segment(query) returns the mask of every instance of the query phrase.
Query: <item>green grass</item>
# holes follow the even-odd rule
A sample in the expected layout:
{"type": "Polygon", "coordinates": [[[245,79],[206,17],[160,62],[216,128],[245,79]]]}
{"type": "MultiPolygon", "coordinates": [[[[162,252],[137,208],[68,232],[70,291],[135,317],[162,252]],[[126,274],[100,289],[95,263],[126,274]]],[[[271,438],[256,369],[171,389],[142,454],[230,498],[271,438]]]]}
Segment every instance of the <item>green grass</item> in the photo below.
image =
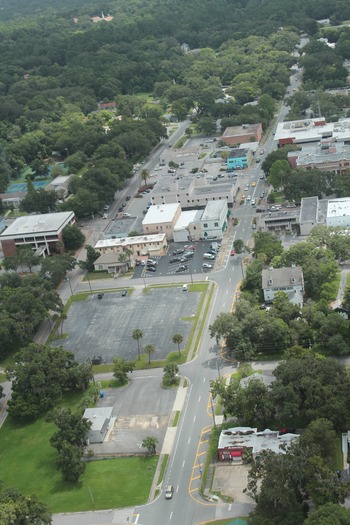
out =
{"type": "Polygon", "coordinates": [[[2,383],[6,381],[7,379],[6,374],[1,372],[0,373],[0,383],[2,383]]]}
{"type": "MultiPolygon", "coordinates": [[[[65,512],[112,508],[117,507],[132,506],[146,502],[150,489],[157,462],[157,457],[140,457],[124,458],[89,462],[80,482],[75,486],[62,482],[60,473],[55,469],[56,450],[50,445],[49,440],[56,428],[54,424],[48,423],[42,418],[33,423],[18,425],[8,417],[0,431],[0,471],[6,474],[5,479],[6,487],[15,487],[26,494],[35,493],[39,499],[47,503],[52,512],[65,512]],[[106,487],[113,487],[113,490],[106,490],[106,487]]],[[[82,397],[76,394],[64,397],[64,405],[73,408],[82,397]]]]}
{"type": "Polygon", "coordinates": [[[83,281],[92,281],[106,279],[110,279],[113,277],[106,271],[101,271],[99,272],[89,272],[84,275],[83,281]]]}
{"type": "Polygon", "coordinates": [[[176,142],[175,147],[177,149],[178,149],[182,148],[187,139],[187,136],[183,136],[176,142]]]}
{"type": "Polygon", "coordinates": [[[110,380],[103,380],[99,382],[101,384],[101,388],[103,389],[110,388],[119,388],[124,386],[128,384],[128,381],[122,382],[114,378],[110,380]]]}
{"type": "MultiPolygon", "coordinates": [[[[163,456],[162,463],[160,470],[160,473],[157,482],[157,487],[163,481],[164,477],[169,458],[169,456],[170,455],[166,454],[163,456]]],[[[157,496],[158,495],[160,491],[157,489],[157,490],[155,495],[157,496]]]]}
{"type": "Polygon", "coordinates": [[[180,413],[180,411],[176,411],[176,412],[172,426],[175,427],[179,424],[178,423],[181,411],[180,413]]]}
{"type": "Polygon", "coordinates": [[[338,272],[334,280],[329,283],[329,284],[332,288],[332,292],[330,296],[330,301],[332,301],[336,300],[338,293],[341,277],[340,272],[338,272]]]}

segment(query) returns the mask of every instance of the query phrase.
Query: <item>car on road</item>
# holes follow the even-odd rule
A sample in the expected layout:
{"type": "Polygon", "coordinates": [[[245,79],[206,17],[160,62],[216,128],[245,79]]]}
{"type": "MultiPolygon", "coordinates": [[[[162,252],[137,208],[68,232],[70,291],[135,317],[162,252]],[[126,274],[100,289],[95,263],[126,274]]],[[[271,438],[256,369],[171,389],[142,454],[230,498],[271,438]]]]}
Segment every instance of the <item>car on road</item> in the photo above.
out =
{"type": "Polygon", "coordinates": [[[118,211],[120,214],[123,210],[123,208],[121,205],[118,209],[118,211]]]}
{"type": "Polygon", "coordinates": [[[203,263],[202,266],[203,269],[209,269],[213,268],[213,265],[208,263],[203,263]]]}
{"type": "Polygon", "coordinates": [[[237,252],[233,249],[231,249],[230,254],[232,256],[234,256],[236,253],[237,252]]]}
{"type": "Polygon", "coordinates": [[[256,163],[260,163],[261,161],[260,157],[259,159],[258,157],[256,160],[256,163]]]}
{"type": "Polygon", "coordinates": [[[180,265],[175,271],[176,273],[180,273],[186,271],[187,271],[188,267],[187,265],[180,265]]]}
{"type": "Polygon", "coordinates": [[[260,198],[264,198],[265,196],[265,191],[263,190],[260,194],[260,198]]]}
{"type": "Polygon", "coordinates": [[[247,201],[249,202],[251,199],[251,195],[248,195],[246,198],[247,201]]]}
{"type": "Polygon", "coordinates": [[[122,217],[131,217],[131,214],[127,213],[122,213],[122,217]]]}
{"type": "Polygon", "coordinates": [[[97,299],[102,299],[104,297],[104,293],[98,293],[97,297],[99,298],[97,299]]]}
{"type": "Polygon", "coordinates": [[[265,178],[263,173],[261,173],[259,178],[261,179],[259,180],[263,180],[265,178]]]}
{"type": "Polygon", "coordinates": [[[126,196],[126,201],[128,201],[132,198],[130,196],[126,196]]]}
{"type": "Polygon", "coordinates": [[[253,181],[251,184],[252,187],[255,187],[257,183],[255,182],[257,181],[253,181]]]}
{"type": "Polygon", "coordinates": [[[108,218],[108,214],[106,213],[103,214],[103,219],[107,219],[108,218]]]}
{"type": "Polygon", "coordinates": [[[265,152],[265,150],[263,149],[260,150],[260,155],[263,155],[265,152]]]}
{"type": "Polygon", "coordinates": [[[253,207],[256,203],[256,200],[254,199],[251,200],[251,204],[253,207]]]}
{"type": "Polygon", "coordinates": [[[126,206],[126,203],[123,203],[121,207],[122,207],[123,210],[126,206]]]}
{"type": "Polygon", "coordinates": [[[128,294],[127,290],[123,290],[121,296],[122,294],[122,298],[123,297],[127,296],[127,292],[128,294]]]}
{"type": "Polygon", "coordinates": [[[174,491],[174,489],[173,485],[169,485],[169,487],[168,485],[165,491],[165,499],[172,499],[174,491]]]}
{"type": "Polygon", "coordinates": [[[247,183],[244,189],[244,191],[248,191],[250,186],[249,183],[247,183]]]}
{"type": "Polygon", "coordinates": [[[211,253],[204,253],[203,256],[204,259],[213,260],[215,259],[215,255],[214,255],[211,253]]]}

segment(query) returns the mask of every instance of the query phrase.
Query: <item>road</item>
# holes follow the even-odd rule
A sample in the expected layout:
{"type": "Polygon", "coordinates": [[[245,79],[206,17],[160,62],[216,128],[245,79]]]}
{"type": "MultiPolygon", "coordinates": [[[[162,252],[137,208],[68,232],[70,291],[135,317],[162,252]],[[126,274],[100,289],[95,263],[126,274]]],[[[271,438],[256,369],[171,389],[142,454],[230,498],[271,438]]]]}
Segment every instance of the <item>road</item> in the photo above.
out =
{"type": "MultiPolygon", "coordinates": [[[[215,292],[204,330],[198,354],[193,361],[181,366],[181,374],[188,378],[190,385],[187,399],[179,421],[178,430],[163,484],[163,489],[169,484],[173,485],[175,490],[173,498],[165,501],[164,491],[152,503],[135,508],[131,523],[139,525],[154,525],[154,523],[166,523],[172,525],[194,524],[208,520],[248,514],[252,507],[241,505],[205,502],[200,496],[199,489],[201,482],[201,469],[205,459],[205,454],[201,455],[202,445],[207,441],[213,422],[210,411],[209,395],[210,381],[216,379],[219,371],[223,374],[231,372],[234,364],[221,361],[219,349],[210,338],[208,330],[209,325],[220,312],[230,312],[243,273],[242,256],[229,257],[229,252],[234,239],[242,239],[245,244],[251,243],[252,233],[252,220],[255,215],[255,208],[248,202],[234,209],[233,216],[238,218],[238,224],[235,228],[223,258],[223,266],[221,270],[212,273],[209,278],[216,283],[215,292]]],[[[257,165],[247,173],[240,175],[241,188],[247,182],[256,181],[256,186],[250,190],[252,198],[257,198],[262,189],[266,189],[266,181],[259,178],[260,165],[257,165]]],[[[112,510],[101,518],[100,513],[85,513],[84,523],[117,523],[112,510]]],[[[145,167],[151,171],[159,161],[166,147],[169,147],[168,140],[157,148],[155,154],[145,167]]],[[[138,183],[138,176],[135,176],[130,186],[121,192],[114,206],[119,207],[122,197],[133,194],[138,183]]],[[[265,153],[261,156],[261,160],[276,147],[273,133],[264,142],[265,153]]],[[[189,123],[184,121],[169,141],[173,144],[179,138],[189,123]]],[[[288,110],[287,106],[282,104],[276,117],[274,126],[285,118],[288,110]]],[[[296,88],[298,80],[296,74],[291,77],[291,90],[296,88]]],[[[171,282],[183,281],[183,276],[174,276],[171,282]]],[[[162,280],[150,278],[148,284],[162,280]]],[[[54,524],[67,523],[56,518],[54,524]]],[[[108,287],[110,283],[105,281],[104,286],[108,287]]],[[[194,276],[195,281],[202,276],[194,276]]],[[[73,515],[71,525],[75,523],[73,515]]]]}

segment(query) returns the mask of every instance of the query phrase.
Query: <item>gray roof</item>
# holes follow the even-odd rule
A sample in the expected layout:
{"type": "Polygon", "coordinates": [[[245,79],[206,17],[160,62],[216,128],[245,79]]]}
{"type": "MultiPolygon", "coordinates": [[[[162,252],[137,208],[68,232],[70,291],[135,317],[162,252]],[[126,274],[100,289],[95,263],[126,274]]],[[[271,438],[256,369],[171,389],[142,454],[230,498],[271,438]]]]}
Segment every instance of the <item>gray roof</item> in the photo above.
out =
{"type": "Polygon", "coordinates": [[[275,268],[271,268],[262,270],[262,288],[265,289],[267,288],[272,289],[289,286],[303,286],[303,273],[301,267],[296,266],[296,267],[275,268]]]}
{"type": "Polygon", "coordinates": [[[247,447],[252,449],[254,455],[256,455],[263,451],[269,450],[278,453],[285,453],[283,449],[280,448],[282,444],[289,444],[300,437],[296,434],[291,434],[291,433],[280,435],[278,431],[274,431],[267,429],[258,433],[256,428],[244,427],[234,427],[221,432],[219,439],[218,447],[219,449],[226,448],[230,449],[247,447]]]}
{"type": "Polygon", "coordinates": [[[316,225],[318,214],[318,197],[316,196],[314,197],[310,197],[302,198],[301,202],[300,223],[310,222],[314,222],[316,225]]]}
{"type": "Polygon", "coordinates": [[[104,424],[106,419],[110,419],[113,411],[113,407],[97,407],[93,408],[87,408],[84,413],[82,417],[92,422],[91,430],[101,430],[104,424]]]}
{"type": "Polygon", "coordinates": [[[68,222],[74,218],[74,214],[71,210],[70,212],[63,212],[47,214],[43,214],[31,215],[20,217],[13,222],[2,235],[3,238],[33,234],[55,233],[63,228],[68,222]]]}
{"type": "Polygon", "coordinates": [[[227,204],[225,200],[218,200],[214,201],[209,201],[206,206],[202,216],[202,220],[209,220],[218,218],[222,215],[223,208],[227,207],[227,204]]]}

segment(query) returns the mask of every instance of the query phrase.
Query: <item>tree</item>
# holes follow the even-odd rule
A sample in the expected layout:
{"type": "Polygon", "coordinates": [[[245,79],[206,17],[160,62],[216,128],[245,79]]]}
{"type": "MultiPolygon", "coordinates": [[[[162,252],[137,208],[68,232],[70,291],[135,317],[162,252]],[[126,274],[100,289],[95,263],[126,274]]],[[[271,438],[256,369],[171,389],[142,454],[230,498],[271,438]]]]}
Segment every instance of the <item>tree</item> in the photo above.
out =
{"type": "Polygon", "coordinates": [[[50,444],[60,452],[65,442],[78,447],[83,451],[83,445],[86,439],[87,434],[92,425],[91,421],[83,418],[81,413],[72,413],[70,409],[66,407],[54,409],[46,418],[46,422],[52,422],[58,427],[58,431],[53,434],[50,439],[50,444]]]}
{"type": "Polygon", "coordinates": [[[50,213],[55,211],[57,206],[57,195],[55,191],[47,191],[43,189],[35,190],[34,191],[30,190],[20,204],[20,209],[28,213],[39,212],[43,214],[50,213]]]}
{"type": "Polygon", "coordinates": [[[143,331],[140,329],[135,329],[132,334],[133,339],[137,341],[138,357],[139,361],[140,359],[141,349],[140,340],[142,339],[143,335],[143,331]]]}
{"type": "Polygon", "coordinates": [[[234,241],[233,246],[237,254],[239,254],[243,252],[244,250],[244,243],[242,239],[238,239],[234,241]]]}
{"type": "Polygon", "coordinates": [[[35,495],[24,495],[15,488],[4,488],[1,482],[0,491],[0,525],[25,525],[29,524],[42,525],[51,525],[52,521],[52,516],[47,505],[39,501],[35,495]]]}
{"type": "Polygon", "coordinates": [[[291,166],[287,160],[278,160],[273,163],[270,169],[268,180],[271,185],[276,189],[280,188],[284,186],[284,181],[287,179],[291,172],[291,166]]]}
{"type": "Polygon", "coordinates": [[[164,371],[163,380],[163,384],[166,385],[170,385],[178,383],[179,379],[178,380],[178,375],[179,369],[176,363],[168,363],[170,364],[166,364],[163,370],[164,371]]]}
{"type": "Polygon", "coordinates": [[[262,430],[269,427],[274,417],[275,408],[270,395],[268,386],[264,385],[263,381],[257,378],[258,379],[251,379],[246,386],[237,388],[235,402],[236,409],[235,413],[231,414],[238,417],[241,423],[250,426],[257,426],[262,430]]]}
{"type": "Polygon", "coordinates": [[[101,254],[90,245],[86,245],[85,247],[86,253],[86,260],[79,263],[81,268],[86,270],[89,272],[93,272],[94,270],[94,262],[99,258],[101,254]]]}
{"type": "Polygon", "coordinates": [[[172,341],[173,343],[178,345],[178,350],[179,356],[181,355],[180,348],[180,346],[183,341],[183,336],[180,334],[176,334],[172,337],[172,341]]]}
{"type": "Polygon", "coordinates": [[[282,254],[283,253],[283,249],[281,240],[276,237],[273,233],[267,232],[256,232],[254,235],[254,251],[256,256],[262,255],[266,256],[266,262],[270,262],[273,258],[282,254]]]}
{"type": "Polygon", "coordinates": [[[152,455],[156,454],[156,446],[158,442],[158,439],[155,437],[149,436],[145,438],[144,438],[142,442],[142,447],[147,448],[148,451],[150,455],[152,455]]]}
{"type": "Polygon", "coordinates": [[[72,251],[76,250],[82,246],[85,240],[85,236],[77,226],[73,225],[66,225],[62,232],[64,245],[67,250],[72,250],[72,251]]]}
{"type": "Polygon", "coordinates": [[[77,262],[74,256],[67,254],[60,255],[53,255],[49,257],[42,260],[40,274],[42,276],[50,279],[54,286],[58,286],[58,285],[66,275],[69,270],[73,270],[77,262]]]}
{"type": "Polygon", "coordinates": [[[149,180],[150,175],[149,171],[147,169],[143,169],[140,174],[140,178],[144,185],[145,183],[146,185],[148,178],[149,180]]]}
{"type": "Polygon", "coordinates": [[[32,267],[38,265],[42,259],[37,255],[35,253],[30,246],[22,246],[17,248],[17,253],[16,251],[17,258],[19,265],[26,266],[27,266],[30,272],[32,271],[32,267]]]}
{"type": "Polygon", "coordinates": [[[86,468],[86,463],[82,461],[82,451],[81,449],[64,440],[60,449],[58,457],[56,461],[57,468],[62,472],[62,477],[65,482],[76,484],[84,472],[86,468]]]}
{"type": "Polygon", "coordinates": [[[304,525],[347,525],[350,521],[350,509],[345,508],[338,504],[328,503],[317,508],[310,512],[307,518],[304,522],[304,525]]]}
{"type": "Polygon", "coordinates": [[[74,357],[73,353],[63,349],[62,347],[54,348],[49,347],[32,343],[27,347],[21,350],[16,356],[16,364],[14,366],[14,379],[12,385],[12,398],[8,403],[8,409],[9,413],[14,419],[22,421],[35,419],[53,407],[55,402],[61,395],[67,383],[69,375],[69,364],[74,362],[74,357]]]}
{"type": "Polygon", "coordinates": [[[135,367],[135,362],[133,361],[127,361],[125,358],[121,357],[115,357],[113,361],[113,374],[116,378],[118,380],[122,383],[128,382],[127,381],[127,375],[130,371],[132,373],[135,367]]]}
{"type": "Polygon", "coordinates": [[[148,362],[150,365],[151,359],[151,355],[155,353],[155,346],[151,344],[148,344],[144,349],[144,351],[147,355],[148,353],[148,362]]]}

